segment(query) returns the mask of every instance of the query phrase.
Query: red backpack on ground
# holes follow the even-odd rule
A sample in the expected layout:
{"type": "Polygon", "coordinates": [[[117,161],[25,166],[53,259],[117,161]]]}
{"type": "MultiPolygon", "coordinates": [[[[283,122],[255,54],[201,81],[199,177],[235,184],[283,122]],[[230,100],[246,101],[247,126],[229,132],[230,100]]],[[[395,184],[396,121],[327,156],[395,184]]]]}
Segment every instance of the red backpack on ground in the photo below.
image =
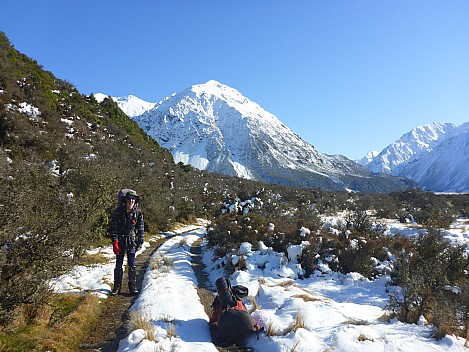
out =
{"type": "Polygon", "coordinates": [[[209,321],[215,344],[222,345],[243,344],[246,338],[259,331],[258,326],[247,310],[241,299],[248,297],[248,288],[242,285],[238,285],[231,287],[230,281],[224,278],[218,278],[216,284],[218,294],[212,305],[213,310],[209,321]]]}

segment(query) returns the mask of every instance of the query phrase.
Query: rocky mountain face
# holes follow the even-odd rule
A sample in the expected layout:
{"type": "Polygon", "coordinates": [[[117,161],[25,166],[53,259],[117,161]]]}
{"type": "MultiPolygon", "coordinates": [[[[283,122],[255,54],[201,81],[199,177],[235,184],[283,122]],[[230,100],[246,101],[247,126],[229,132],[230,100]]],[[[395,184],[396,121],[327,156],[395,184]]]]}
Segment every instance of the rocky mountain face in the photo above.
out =
{"type": "Polygon", "coordinates": [[[319,188],[333,190],[349,188],[357,191],[386,192],[416,186],[411,180],[383,175],[375,174],[354,162],[342,156],[331,156],[319,152],[286,126],[276,117],[234,89],[215,81],[210,81],[204,84],[195,85],[179,93],[171,95],[141,115],[132,117],[143,130],[171,152],[176,162],[181,162],[202,170],[266,182],[292,186],[319,188]]]}
{"type": "Polygon", "coordinates": [[[435,123],[417,127],[407,133],[380,152],[373,155],[369,154],[358,162],[373,172],[381,172],[396,176],[406,177],[418,182],[421,187],[426,190],[441,192],[469,192],[469,122],[458,126],[448,123],[443,124],[435,123]]]}

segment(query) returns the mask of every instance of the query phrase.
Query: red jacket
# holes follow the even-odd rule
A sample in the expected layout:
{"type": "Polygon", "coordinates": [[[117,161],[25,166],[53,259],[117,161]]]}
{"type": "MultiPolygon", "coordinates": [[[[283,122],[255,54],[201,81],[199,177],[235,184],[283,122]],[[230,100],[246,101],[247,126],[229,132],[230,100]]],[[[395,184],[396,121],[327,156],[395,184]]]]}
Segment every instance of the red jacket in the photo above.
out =
{"type": "Polygon", "coordinates": [[[247,310],[244,304],[241,300],[237,300],[237,305],[235,306],[226,308],[221,306],[218,298],[217,296],[212,304],[213,310],[210,319],[209,323],[213,324],[218,322],[219,318],[224,311],[228,309],[232,309],[239,310],[247,311],[247,310]]]}

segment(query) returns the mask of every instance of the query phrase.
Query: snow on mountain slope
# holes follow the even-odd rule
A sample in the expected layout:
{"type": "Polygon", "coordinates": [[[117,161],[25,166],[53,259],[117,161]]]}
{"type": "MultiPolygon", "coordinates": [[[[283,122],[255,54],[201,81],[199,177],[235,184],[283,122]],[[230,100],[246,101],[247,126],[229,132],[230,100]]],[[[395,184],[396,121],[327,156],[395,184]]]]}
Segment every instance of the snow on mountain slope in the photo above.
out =
{"type": "Polygon", "coordinates": [[[465,132],[454,137],[445,140],[438,145],[430,152],[425,154],[411,163],[406,164],[400,171],[400,175],[415,180],[425,189],[437,192],[469,192],[469,132],[465,132]]]}
{"type": "Polygon", "coordinates": [[[367,153],[366,156],[359,160],[356,160],[357,163],[363,166],[365,166],[369,164],[375,158],[379,155],[379,152],[377,151],[371,151],[367,153]]]}
{"type": "MultiPolygon", "coordinates": [[[[155,103],[147,102],[133,95],[129,95],[124,97],[111,97],[117,103],[119,107],[127,116],[132,117],[140,115],[153,108],[157,104],[155,103]]],[[[102,102],[108,96],[104,94],[100,93],[96,93],[94,96],[98,102],[102,102]]]]}
{"type": "Polygon", "coordinates": [[[434,123],[417,127],[405,134],[399,139],[391,144],[382,151],[368,163],[367,168],[375,172],[382,172],[395,175],[399,173],[399,167],[403,164],[416,159],[423,154],[426,153],[440,143],[444,136],[450,134],[457,127],[449,123],[442,124],[434,123]]]}
{"type": "Polygon", "coordinates": [[[396,176],[407,177],[417,182],[425,189],[435,191],[469,191],[469,164],[465,161],[468,157],[469,151],[465,134],[469,132],[469,123],[456,126],[450,123],[434,123],[417,127],[405,134],[398,140],[388,146],[376,156],[370,160],[369,155],[358,162],[373,172],[382,172],[396,176]]]}
{"type": "Polygon", "coordinates": [[[358,190],[366,190],[383,191],[383,186],[393,189],[406,188],[411,185],[406,181],[390,178],[381,179],[364,168],[344,157],[332,156],[320,153],[286,126],[276,117],[234,89],[212,80],[204,84],[195,85],[179,93],[171,95],[143,114],[133,118],[143,130],[171,152],[176,162],[182,162],[203,170],[268,182],[296,186],[318,187],[332,189],[352,188],[358,190]]]}

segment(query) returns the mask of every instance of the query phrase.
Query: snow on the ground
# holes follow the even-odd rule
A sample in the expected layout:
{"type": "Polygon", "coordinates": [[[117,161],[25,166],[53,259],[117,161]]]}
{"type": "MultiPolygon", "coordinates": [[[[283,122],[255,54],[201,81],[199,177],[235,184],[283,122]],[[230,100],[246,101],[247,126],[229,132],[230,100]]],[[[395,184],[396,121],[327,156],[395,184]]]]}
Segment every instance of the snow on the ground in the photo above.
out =
{"type": "MultiPolygon", "coordinates": [[[[386,283],[391,279],[385,276],[375,281],[371,281],[355,273],[345,275],[331,272],[327,273],[318,272],[309,279],[297,280],[289,278],[281,278],[267,267],[259,268],[256,263],[262,262],[261,258],[271,254],[260,251],[247,251],[243,247],[249,271],[236,271],[231,277],[232,285],[241,284],[248,287],[250,293],[261,308],[254,311],[252,315],[259,324],[265,327],[271,327],[277,336],[268,337],[261,335],[259,341],[253,336],[247,343],[257,352],[303,351],[307,352],[322,351],[420,351],[459,351],[465,343],[462,338],[448,337],[438,341],[431,338],[433,331],[431,326],[405,324],[395,320],[388,323],[379,318],[386,312],[382,309],[388,302],[386,283]],[[299,314],[304,326],[293,332],[291,328],[299,314]]],[[[215,269],[218,263],[212,263],[211,258],[212,254],[208,250],[205,255],[205,264],[213,266],[209,277],[212,282],[223,275],[223,269],[215,269]]]]}
{"type": "MultiPolygon", "coordinates": [[[[469,218],[458,218],[451,224],[449,229],[441,229],[443,235],[447,240],[456,245],[467,246],[469,251],[469,218]]],[[[385,223],[387,227],[390,234],[394,234],[398,233],[402,235],[409,236],[414,235],[426,230],[419,227],[414,224],[403,224],[396,220],[386,220],[385,223]]]]}
{"type": "MultiPolygon", "coordinates": [[[[61,276],[51,281],[50,285],[55,292],[85,293],[89,292],[97,294],[100,298],[106,298],[112,289],[113,275],[115,264],[115,256],[111,245],[104,247],[100,247],[93,250],[89,250],[87,254],[94,255],[100,255],[110,260],[105,264],[98,264],[87,266],[80,265],[75,267],[70,273],[61,276]]],[[[180,233],[192,230],[201,226],[190,225],[179,229],[173,232],[164,233],[160,236],[167,237],[180,233]]],[[[149,242],[145,242],[142,247],[142,252],[149,246],[149,242]]],[[[128,260],[124,257],[124,271],[128,260]]],[[[159,238],[153,238],[149,241],[155,241],[159,238]]],[[[137,252],[136,257],[141,253],[137,252]]]]}
{"type": "MultiPolygon", "coordinates": [[[[387,322],[380,318],[385,313],[383,309],[388,302],[387,276],[371,281],[356,273],[344,275],[326,270],[318,271],[308,279],[297,279],[300,268],[294,261],[290,262],[281,254],[273,252],[271,248],[260,246],[258,250],[253,250],[250,244],[244,243],[238,251],[246,260],[247,270],[235,272],[230,278],[232,285],[241,284],[249,288],[249,293],[259,307],[251,313],[260,325],[271,330],[273,336],[268,337],[263,334],[249,338],[246,344],[258,352],[272,352],[295,351],[300,352],[331,351],[385,351],[401,352],[444,351],[468,351],[464,346],[464,339],[449,335],[438,341],[430,337],[434,330],[423,321],[419,324],[407,324],[394,320],[387,322]],[[298,314],[303,326],[292,330],[292,326],[298,314]]],[[[176,351],[217,351],[211,341],[208,325],[208,318],[196,292],[197,280],[191,266],[190,245],[205,235],[205,228],[199,227],[183,233],[170,239],[153,254],[143,282],[140,295],[130,309],[133,315],[143,317],[152,328],[138,329],[129,326],[129,335],[120,341],[119,352],[176,351]]],[[[91,291],[101,294],[109,291],[110,287],[104,281],[111,282],[113,263],[112,259],[110,264],[96,265],[92,269],[78,268],[72,273],[75,283],[64,276],[57,282],[67,282],[71,290],[78,286],[82,291],[91,291]]],[[[225,275],[220,262],[230,260],[239,260],[236,256],[214,260],[212,250],[205,250],[203,259],[213,287],[216,279],[225,275]]],[[[448,237],[455,236],[464,243],[469,243],[467,221],[461,226],[448,231],[448,237]]],[[[255,309],[251,300],[246,300],[247,309],[255,309]]],[[[102,250],[114,258],[111,247],[102,250]]],[[[66,285],[62,285],[60,290],[66,290],[66,285]]],[[[399,231],[408,231],[403,226],[399,231]]]]}
{"type": "Polygon", "coordinates": [[[141,293],[131,308],[131,312],[135,312],[149,319],[155,326],[156,341],[144,339],[145,331],[141,329],[133,330],[127,338],[121,341],[118,351],[185,351],[189,352],[198,351],[217,351],[211,340],[208,324],[208,317],[199,299],[196,289],[198,285],[191,264],[190,246],[206,233],[202,227],[201,229],[169,239],[153,256],[144,279],[141,289],[141,293]],[[173,324],[175,337],[170,332],[173,324]],[[170,265],[163,265],[165,261],[171,261],[170,265]]]}
{"type": "MultiPolygon", "coordinates": [[[[452,243],[458,245],[469,247],[469,218],[462,217],[458,218],[451,224],[449,229],[442,229],[441,231],[444,237],[452,243]]],[[[385,233],[392,234],[399,234],[405,236],[414,236],[426,231],[426,229],[416,223],[411,222],[407,223],[402,223],[395,219],[377,219],[378,222],[386,225],[386,229],[385,233]]],[[[346,215],[346,211],[333,216],[323,216],[322,219],[323,224],[331,229],[331,231],[338,231],[337,228],[340,227],[339,223],[344,221],[346,215]]]]}

